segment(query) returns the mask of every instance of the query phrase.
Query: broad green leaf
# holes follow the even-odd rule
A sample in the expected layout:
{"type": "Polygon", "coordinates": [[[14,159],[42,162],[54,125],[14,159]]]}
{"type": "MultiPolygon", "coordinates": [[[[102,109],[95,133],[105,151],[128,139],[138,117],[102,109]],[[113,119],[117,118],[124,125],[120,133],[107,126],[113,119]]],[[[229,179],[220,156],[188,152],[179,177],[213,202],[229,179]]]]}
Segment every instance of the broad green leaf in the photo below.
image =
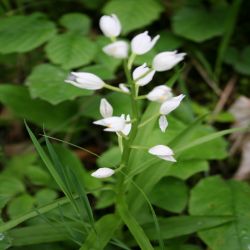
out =
{"type": "Polygon", "coordinates": [[[13,15],[5,18],[1,18],[0,27],[0,53],[26,52],[34,49],[50,39],[55,35],[56,31],[55,25],[49,21],[43,16],[39,14],[31,14],[33,15],[25,16],[19,15],[15,16],[13,15]]]}
{"type": "Polygon", "coordinates": [[[57,192],[51,189],[45,188],[40,190],[35,194],[36,204],[39,206],[45,205],[55,200],[58,196],[57,192]]]}
{"type": "MultiPolygon", "coordinates": [[[[160,229],[161,229],[163,239],[170,239],[178,237],[185,235],[187,235],[203,230],[216,227],[223,224],[229,223],[234,220],[232,216],[173,216],[175,217],[167,218],[159,218],[160,229]]],[[[154,229],[153,223],[148,223],[143,226],[144,229],[146,233],[151,240],[155,240],[157,239],[157,235],[154,229]]]]}
{"type": "Polygon", "coordinates": [[[112,205],[115,203],[115,193],[113,191],[109,190],[104,190],[100,192],[100,195],[98,195],[98,198],[96,202],[95,208],[98,209],[102,209],[112,205]]]}
{"type": "Polygon", "coordinates": [[[28,178],[33,184],[38,185],[47,185],[51,184],[52,180],[48,172],[43,169],[39,166],[38,165],[36,166],[32,166],[28,168],[27,169],[25,173],[26,178],[28,178]]]}
{"type": "Polygon", "coordinates": [[[202,42],[204,41],[220,35],[224,32],[224,28],[226,13],[226,9],[215,9],[210,10],[203,8],[199,8],[183,7],[176,12],[173,16],[172,21],[172,25],[174,32],[178,35],[196,42],[202,42]]]}
{"type": "Polygon", "coordinates": [[[90,18],[86,15],[79,13],[69,13],[62,16],[59,21],[61,25],[68,29],[69,30],[78,32],[81,34],[86,34],[88,33],[90,28],[91,22],[90,18]]]}
{"type": "Polygon", "coordinates": [[[63,197],[63,198],[58,199],[50,204],[46,205],[36,209],[36,210],[26,213],[15,219],[14,219],[2,224],[0,224],[0,232],[4,232],[11,229],[24,222],[28,220],[36,217],[40,215],[40,214],[44,214],[55,209],[58,209],[58,206],[62,206],[69,203],[69,201],[67,197],[63,197]],[[36,212],[38,211],[39,213],[36,212]]]}
{"type": "Polygon", "coordinates": [[[33,152],[26,152],[21,154],[13,156],[9,161],[8,161],[6,166],[1,173],[1,175],[8,176],[13,176],[19,178],[23,178],[25,175],[27,171],[30,167],[35,167],[35,163],[37,159],[37,155],[33,152]]]}
{"type": "Polygon", "coordinates": [[[7,210],[9,215],[12,219],[17,217],[23,214],[32,210],[34,202],[34,198],[28,194],[23,194],[19,196],[11,200],[11,201],[8,205],[8,206],[7,210]]]}
{"type": "Polygon", "coordinates": [[[107,14],[115,13],[121,21],[123,29],[123,33],[126,34],[134,30],[147,26],[158,18],[160,14],[163,10],[163,6],[157,1],[153,0],[136,0],[138,1],[130,0],[125,1],[121,0],[112,0],[107,3],[104,7],[103,11],[107,14]]]}
{"type": "MultiPolygon", "coordinates": [[[[118,116],[122,114],[130,114],[131,112],[130,98],[129,95],[126,95],[122,93],[112,92],[108,94],[107,94],[105,98],[111,103],[114,108],[114,115],[118,115],[118,116]]],[[[138,104],[140,109],[140,106],[141,108],[140,102],[138,104]]]]}
{"type": "Polygon", "coordinates": [[[97,65],[93,65],[85,67],[79,71],[81,71],[88,72],[99,76],[101,79],[106,80],[114,79],[115,77],[114,73],[113,72],[107,65],[103,64],[95,64],[97,65]]]}
{"type": "Polygon", "coordinates": [[[168,176],[171,176],[176,177],[180,179],[185,180],[187,179],[193,175],[200,172],[204,172],[209,170],[209,165],[207,161],[203,160],[184,160],[182,161],[178,161],[175,165],[169,166],[167,171],[166,171],[168,176]]]}
{"type": "Polygon", "coordinates": [[[121,159],[121,153],[119,147],[113,147],[103,153],[97,160],[97,163],[99,167],[107,167],[111,168],[116,167],[119,163],[121,159]]]}
{"type": "Polygon", "coordinates": [[[45,49],[48,57],[53,63],[61,65],[65,69],[70,69],[79,67],[90,63],[94,58],[96,51],[96,47],[95,43],[88,38],[84,37],[80,34],[73,32],[67,32],[67,33],[55,36],[47,45],[45,49]]]}
{"type": "Polygon", "coordinates": [[[149,195],[149,198],[152,204],[156,206],[171,212],[174,212],[179,213],[183,211],[187,203],[188,199],[188,188],[184,181],[174,178],[166,177],[168,178],[163,178],[156,184],[152,190],[149,195]]]}
{"type": "Polygon", "coordinates": [[[100,114],[99,108],[100,106],[100,102],[102,97],[100,95],[96,94],[95,95],[83,97],[84,98],[79,98],[79,103],[81,112],[80,112],[83,117],[86,117],[91,118],[96,120],[100,119],[101,115],[100,114]]]}
{"type": "Polygon", "coordinates": [[[80,250],[99,249],[104,249],[113,236],[113,235],[121,223],[119,217],[113,214],[109,214],[104,216],[99,220],[95,223],[95,227],[96,233],[93,229],[87,237],[84,243],[81,247],[80,250]]]}
{"type": "Polygon", "coordinates": [[[27,88],[22,86],[17,86],[4,84],[0,85],[0,102],[5,105],[13,111],[16,116],[28,120],[46,128],[52,129],[63,130],[68,125],[67,122],[72,117],[75,112],[74,106],[71,104],[62,104],[55,106],[51,105],[44,101],[36,99],[37,100],[33,100],[30,96],[27,88]]]}
{"type": "Polygon", "coordinates": [[[55,66],[48,64],[43,64],[35,67],[32,72],[27,78],[26,83],[29,87],[30,93],[33,98],[40,98],[50,103],[55,105],[67,100],[72,100],[79,96],[91,95],[92,91],[90,91],[78,88],[68,83],[64,82],[69,73],[55,66]]]}
{"type": "Polygon", "coordinates": [[[204,242],[213,250],[247,250],[250,245],[250,239],[249,235],[250,229],[250,217],[249,213],[250,207],[250,188],[248,184],[235,181],[226,181],[217,176],[213,177],[210,177],[200,181],[192,190],[189,209],[191,215],[200,216],[233,216],[235,220],[229,224],[212,229],[202,231],[198,234],[204,242]]]}
{"type": "Polygon", "coordinates": [[[161,52],[170,50],[174,50],[182,46],[182,45],[184,41],[183,39],[177,36],[171,32],[169,31],[163,31],[158,34],[160,34],[160,38],[157,42],[154,48],[155,48],[157,52],[161,52]]]}
{"type": "Polygon", "coordinates": [[[235,48],[232,47],[228,49],[228,50],[225,56],[225,62],[232,65],[236,71],[237,71],[242,74],[246,75],[250,75],[250,45],[248,45],[240,52],[235,48]]]}
{"type": "Polygon", "coordinates": [[[0,189],[0,208],[3,208],[10,199],[16,195],[25,191],[25,188],[22,182],[14,177],[7,177],[1,176],[0,179],[0,184],[1,182],[0,189]]]}

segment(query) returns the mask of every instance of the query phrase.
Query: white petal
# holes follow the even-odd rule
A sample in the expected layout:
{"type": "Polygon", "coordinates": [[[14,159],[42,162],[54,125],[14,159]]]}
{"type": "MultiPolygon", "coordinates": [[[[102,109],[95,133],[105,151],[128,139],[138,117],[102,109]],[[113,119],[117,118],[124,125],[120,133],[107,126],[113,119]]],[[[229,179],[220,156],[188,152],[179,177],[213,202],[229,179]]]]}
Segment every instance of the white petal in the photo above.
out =
{"type": "Polygon", "coordinates": [[[141,55],[146,53],[151,50],[157,41],[160,37],[159,35],[158,35],[151,40],[151,38],[148,34],[148,31],[142,32],[144,33],[139,34],[132,39],[131,44],[132,51],[134,54],[141,55]]]}
{"type": "Polygon", "coordinates": [[[81,72],[71,72],[68,78],[65,82],[67,82],[77,87],[85,89],[94,90],[100,89],[103,88],[105,83],[102,80],[102,79],[95,75],[91,73],[81,72]]]}
{"type": "Polygon", "coordinates": [[[172,148],[171,150],[168,146],[162,145],[157,145],[155,146],[151,148],[150,148],[148,152],[153,155],[160,156],[170,156],[174,154],[172,150],[172,148]]]}
{"type": "Polygon", "coordinates": [[[160,115],[159,122],[159,126],[162,132],[166,132],[165,131],[168,125],[168,120],[167,122],[166,116],[162,115],[161,117],[160,115]]]}
{"type": "Polygon", "coordinates": [[[172,93],[171,88],[168,87],[164,85],[160,85],[156,87],[147,94],[147,98],[151,101],[163,102],[172,97],[172,93]]]}
{"type": "Polygon", "coordinates": [[[160,158],[167,161],[176,162],[176,159],[172,156],[157,156],[160,158]]]}
{"type": "Polygon", "coordinates": [[[104,98],[102,98],[100,104],[100,112],[102,116],[102,117],[107,118],[107,117],[111,117],[113,113],[113,109],[110,103],[104,98]]]}
{"type": "Polygon", "coordinates": [[[127,115],[126,120],[126,124],[124,128],[121,132],[125,135],[127,136],[130,132],[132,127],[130,116],[131,115],[127,115]]]}
{"type": "Polygon", "coordinates": [[[123,83],[121,83],[120,82],[119,87],[122,91],[126,93],[130,93],[130,91],[128,87],[123,83]]]}
{"type": "Polygon", "coordinates": [[[135,69],[133,72],[133,80],[137,81],[136,82],[137,85],[142,86],[143,86],[149,83],[152,79],[155,73],[155,71],[154,70],[150,72],[149,72],[151,70],[146,66],[146,63],[144,63],[144,64],[136,68],[135,69]],[[149,73],[147,75],[146,74],[143,78],[142,76],[147,73],[148,71],[149,73]],[[136,79],[140,78],[141,76],[142,78],[138,80],[136,80],[136,79]]]}
{"type": "Polygon", "coordinates": [[[110,37],[118,37],[121,32],[121,25],[119,20],[116,15],[112,14],[114,15],[109,16],[105,15],[101,17],[99,24],[100,28],[104,34],[105,36],[110,37]]]}
{"type": "Polygon", "coordinates": [[[186,95],[181,94],[181,95],[174,97],[173,97],[170,99],[169,99],[162,104],[160,108],[160,112],[162,115],[166,115],[173,111],[174,110],[178,107],[185,96],[186,95]]]}
{"type": "Polygon", "coordinates": [[[103,48],[104,53],[115,58],[121,59],[129,57],[128,56],[128,46],[127,42],[123,41],[117,41],[108,45],[103,48]]]}
{"type": "Polygon", "coordinates": [[[172,69],[174,66],[184,59],[186,53],[181,53],[177,54],[177,51],[172,51],[168,52],[162,52],[156,55],[153,60],[153,68],[157,71],[164,71],[172,69]]]}
{"type": "Polygon", "coordinates": [[[100,168],[98,169],[90,175],[96,178],[106,178],[111,176],[116,172],[113,169],[109,168],[100,168]]]}
{"type": "Polygon", "coordinates": [[[95,123],[93,124],[105,126],[108,128],[104,129],[105,131],[114,132],[119,132],[123,130],[126,124],[124,117],[121,117],[114,116],[106,118],[93,122],[95,123]]]}

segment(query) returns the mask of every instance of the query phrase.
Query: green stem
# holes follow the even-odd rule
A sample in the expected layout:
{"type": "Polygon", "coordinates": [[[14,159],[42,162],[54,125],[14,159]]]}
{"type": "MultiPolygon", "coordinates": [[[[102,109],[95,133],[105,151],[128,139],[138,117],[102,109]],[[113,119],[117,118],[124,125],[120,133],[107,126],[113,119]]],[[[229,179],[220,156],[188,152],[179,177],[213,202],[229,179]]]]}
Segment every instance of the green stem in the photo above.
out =
{"type": "Polygon", "coordinates": [[[127,95],[130,95],[130,93],[125,92],[118,88],[108,84],[105,84],[104,87],[113,91],[119,92],[127,95]]]}
{"type": "MultiPolygon", "coordinates": [[[[124,168],[125,173],[126,171],[126,167],[128,164],[129,158],[131,151],[131,146],[136,136],[139,122],[139,118],[140,116],[136,98],[136,89],[135,82],[132,80],[130,72],[127,65],[126,61],[124,61],[124,68],[128,84],[129,84],[131,89],[130,100],[132,111],[132,115],[131,120],[133,120],[133,124],[130,132],[128,140],[124,140],[123,151],[120,167],[120,168],[124,168]]],[[[118,213],[118,205],[119,201],[124,195],[125,190],[124,185],[124,180],[125,178],[123,174],[119,173],[117,176],[117,205],[116,209],[118,213]]]]}
{"type": "Polygon", "coordinates": [[[158,113],[150,117],[142,123],[137,126],[140,128],[144,126],[156,118],[161,114],[158,113]]]}

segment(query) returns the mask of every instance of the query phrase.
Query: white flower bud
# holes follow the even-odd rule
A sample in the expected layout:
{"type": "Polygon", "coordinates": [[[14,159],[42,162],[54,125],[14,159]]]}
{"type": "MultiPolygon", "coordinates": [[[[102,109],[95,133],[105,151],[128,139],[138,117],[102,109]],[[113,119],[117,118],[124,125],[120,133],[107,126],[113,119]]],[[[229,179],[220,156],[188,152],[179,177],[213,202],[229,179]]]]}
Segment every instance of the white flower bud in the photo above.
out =
{"type": "Polygon", "coordinates": [[[185,53],[181,53],[177,54],[177,51],[172,51],[168,52],[162,52],[156,55],[153,60],[153,68],[157,71],[166,71],[171,69],[177,64],[185,58],[183,57],[187,54],[185,53]]]}
{"type": "Polygon", "coordinates": [[[152,49],[157,41],[160,37],[159,35],[155,36],[152,40],[151,38],[148,34],[148,31],[146,31],[142,33],[137,35],[132,39],[131,44],[131,48],[133,53],[137,55],[141,55],[146,53],[152,49]]]}
{"type": "MultiPolygon", "coordinates": [[[[130,132],[132,127],[130,116],[131,115],[127,115],[126,118],[126,124],[124,128],[121,132],[125,135],[127,136],[130,132]]],[[[121,115],[124,117],[125,117],[125,115],[121,115]]]]}
{"type": "Polygon", "coordinates": [[[172,93],[171,88],[168,87],[164,85],[160,85],[156,87],[147,94],[147,99],[151,100],[149,101],[154,101],[159,102],[161,103],[165,101],[173,96],[172,93]]]}
{"type": "Polygon", "coordinates": [[[99,24],[100,28],[105,36],[110,37],[110,38],[119,36],[121,32],[121,25],[119,20],[115,14],[110,15],[112,16],[105,15],[100,18],[100,20],[99,24]]]}
{"type": "Polygon", "coordinates": [[[113,132],[122,132],[126,125],[126,121],[124,115],[120,116],[122,117],[115,116],[109,117],[93,122],[94,124],[103,126],[108,127],[104,129],[104,131],[113,132]]]}
{"type": "Polygon", "coordinates": [[[79,72],[81,73],[75,72],[71,72],[67,79],[64,81],[71,84],[79,88],[91,90],[95,90],[103,88],[105,84],[99,77],[91,73],[79,72]]]}
{"type": "Polygon", "coordinates": [[[175,158],[173,157],[174,153],[170,148],[164,145],[157,145],[149,149],[149,153],[158,157],[161,159],[168,161],[176,162],[175,158]]]}
{"type": "Polygon", "coordinates": [[[128,46],[127,42],[123,41],[117,41],[108,45],[103,48],[103,52],[110,56],[115,57],[113,58],[123,59],[128,57],[128,46]]]}
{"type": "Polygon", "coordinates": [[[130,93],[130,91],[128,87],[123,83],[121,83],[120,82],[119,87],[122,91],[126,93],[130,93]]]}
{"type": "Polygon", "coordinates": [[[180,104],[182,100],[185,96],[186,95],[181,94],[181,95],[174,97],[171,98],[167,100],[163,103],[162,104],[160,108],[160,114],[162,115],[166,115],[168,114],[177,108],[180,104]]]}
{"type": "Polygon", "coordinates": [[[146,65],[146,63],[144,63],[144,64],[136,68],[135,69],[133,72],[133,80],[137,82],[135,83],[140,86],[143,86],[149,83],[152,79],[155,73],[155,71],[154,70],[150,71],[150,70],[146,65]],[[141,77],[142,77],[141,79],[137,80],[137,79],[141,77]],[[145,73],[150,72],[147,74],[145,73]],[[146,75],[143,77],[141,76],[146,75]]]}
{"type": "Polygon", "coordinates": [[[159,126],[162,132],[166,132],[165,131],[168,125],[168,122],[166,116],[162,115],[161,117],[160,115],[159,122],[159,126]]]}
{"type": "Polygon", "coordinates": [[[106,178],[111,176],[116,172],[113,169],[109,168],[100,168],[98,169],[90,175],[96,178],[106,178]]]}
{"type": "Polygon", "coordinates": [[[106,118],[111,117],[113,113],[113,109],[110,103],[104,98],[102,98],[100,104],[100,112],[102,116],[102,117],[106,118]]]}

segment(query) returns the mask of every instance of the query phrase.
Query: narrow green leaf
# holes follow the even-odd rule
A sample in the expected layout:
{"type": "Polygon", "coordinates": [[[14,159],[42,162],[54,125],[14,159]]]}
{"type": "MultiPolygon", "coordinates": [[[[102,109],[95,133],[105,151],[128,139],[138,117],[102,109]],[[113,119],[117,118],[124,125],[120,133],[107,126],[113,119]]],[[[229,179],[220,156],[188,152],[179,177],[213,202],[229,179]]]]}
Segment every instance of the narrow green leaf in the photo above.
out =
{"type": "Polygon", "coordinates": [[[116,230],[121,224],[119,217],[113,214],[109,214],[104,216],[99,220],[95,223],[95,232],[93,229],[87,237],[84,243],[81,247],[80,250],[89,250],[91,249],[100,250],[104,249],[113,236],[113,235],[116,230]]]}
{"type": "Polygon", "coordinates": [[[127,226],[141,249],[144,250],[152,250],[154,249],[151,244],[148,238],[141,227],[135,219],[131,214],[128,209],[127,205],[124,201],[122,197],[119,197],[117,206],[118,210],[119,213],[123,221],[127,226]]]}
{"type": "Polygon", "coordinates": [[[238,132],[246,130],[249,130],[249,128],[245,127],[241,128],[234,128],[221,131],[217,132],[214,133],[197,139],[184,146],[180,147],[175,150],[176,153],[179,153],[188,149],[202,144],[218,138],[228,134],[230,134],[234,132],[238,132]]]}
{"type": "MultiPolygon", "coordinates": [[[[191,234],[199,231],[202,230],[211,228],[231,222],[235,219],[234,218],[233,216],[174,216],[176,217],[166,218],[160,218],[159,221],[162,233],[162,237],[165,239],[171,239],[173,238],[191,234]]],[[[154,223],[150,223],[143,226],[143,227],[150,240],[157,240],[157,235],[153,227],[154,223]]]]}

